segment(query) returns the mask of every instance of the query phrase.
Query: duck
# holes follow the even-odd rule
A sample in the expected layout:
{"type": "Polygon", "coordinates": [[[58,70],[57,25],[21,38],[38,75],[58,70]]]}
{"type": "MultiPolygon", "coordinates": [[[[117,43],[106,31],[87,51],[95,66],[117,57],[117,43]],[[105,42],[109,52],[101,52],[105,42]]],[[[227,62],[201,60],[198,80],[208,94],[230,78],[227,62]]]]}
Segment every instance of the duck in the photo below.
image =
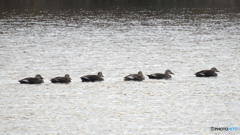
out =
{"type": "Polygon", "coordinates": [[[146,75],[150,78],[148,79],[171,79],[172,78],[170,74],[175,74],[168,69],[164,72],[166,73],[156,73],[148,75],[146,75]]]}
{"type": "Polygon", "coordinates": [[[127,76],[124,77],[124,81],[141,81],[145,80],[145,78],[142,73],[143,72],[139,71],[138,74],[131,74],[127,76]]]}
{"type": "Polygon", "coordinates": [[[80,77],[83,83],[84,82],[91,82],[100,81],[104,81],[103,77],[104,77],[102,73],[103,72],[98,72],[98,74],[96,75],[87,75],[80,77]]]}
{"type": "Polygon", "coordinates": [[[196,77],[216,77],[217,75],[216,71],[217,72],[221,72],[219,71],[214,67],[212,68],[210,69],[212,70],[203,70],[196,73],[195,72],[196,77]]]}
{"type": "Polygon", "coordinates": [[[63,77],[56,77],[51,79],[50,81],[53,83],[70,83],[71,82],[71,78],[70,78],[69,74],[67,74],[63,77]]]}
{"type": "Polygon", "coordinates": [[[44,83],[43,79],[45,79],[40,75],[38,74],[34,77],[30,77],[19,80],[20,83],[23,84],[39,84],[44,83]]]}

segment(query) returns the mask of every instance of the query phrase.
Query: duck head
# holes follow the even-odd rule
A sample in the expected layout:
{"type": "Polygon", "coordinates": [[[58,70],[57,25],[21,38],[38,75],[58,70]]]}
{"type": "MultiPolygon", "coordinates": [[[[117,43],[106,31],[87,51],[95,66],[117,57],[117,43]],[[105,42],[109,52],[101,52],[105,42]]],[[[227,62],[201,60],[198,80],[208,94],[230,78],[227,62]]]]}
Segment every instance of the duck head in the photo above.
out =
{"type": "Polygon", "coordinates": [[[143,75],[141,71],[140,72],[139,70],[138,75],[144,76],[143,75]]]}
{"type": "Polygon", "coordinates": [[[71,80],[70,75],[68,74],[66,74],[65,77],[71,80]]]}
{"type": "Polygon", "coordinates": [[[219,71],[214,67],[210,69],[212,70],[211,71],[217,72],[221,72],[219,71]]]}
{"type": "Polygon", "coordinates": [[[38,74],[34,77],[36,78],[43,79],[45,78],[41,77],[41,75],[38,74]]]}
{"type": "Polygon", "coordinates": [[[168,69],[165,71],[166,72],[164,73],[169,75],[170,74],[175,74],[168,69]]]}
{"type": "Polygon", "coordinates": [[[102,75],[102,72],[98,72],[97,76],[101,77],[105,77],[102,75]]]}
{"type": "Polygon", "coordinates": [[[70,78],[69,74],[66,74],[65,76],[66,78],[70,78]]]}

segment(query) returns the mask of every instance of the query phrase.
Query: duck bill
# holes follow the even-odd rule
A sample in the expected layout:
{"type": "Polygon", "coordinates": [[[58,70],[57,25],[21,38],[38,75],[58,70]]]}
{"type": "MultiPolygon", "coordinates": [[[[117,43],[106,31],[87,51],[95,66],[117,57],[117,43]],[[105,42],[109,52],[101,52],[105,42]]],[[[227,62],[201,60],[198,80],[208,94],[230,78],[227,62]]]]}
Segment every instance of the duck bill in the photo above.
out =
{"type": "Polygon", "coordinates": [[[221,72],[218,70],[216,70],[216,72],[221,72]]]}

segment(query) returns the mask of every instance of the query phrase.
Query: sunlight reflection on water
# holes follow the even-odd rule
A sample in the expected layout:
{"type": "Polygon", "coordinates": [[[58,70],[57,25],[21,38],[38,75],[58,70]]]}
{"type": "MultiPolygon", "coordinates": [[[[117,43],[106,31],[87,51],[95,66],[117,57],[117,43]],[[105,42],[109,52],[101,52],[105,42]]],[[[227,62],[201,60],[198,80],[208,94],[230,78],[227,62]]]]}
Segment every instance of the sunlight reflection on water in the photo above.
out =
{"type": "Polygon", "coordinates": [[[203,13],[194,13],[196,9],[173,9],[167,12],[160,11],[114,12],[75,10],[52,10],[35,11],[31,14],[26,11],[19,13],[7,11],[0,21],[0,59],[1,75],[0,82],[1,92],[0,97],[1,115],[0,119],[1,123],[0,133],[41,133],[57,133],[64,134],[68,133],[123,134],[176,134],[180,133],[189,134],[199,133],[209,135],[211,126],[240,126],[239,111],[239,82],[240,50],[239,45],[240,17],[238,12],[229,14],[222,9],[212,14],[210,10],[203,13]],[[175,74],[171,80],[151,80],[147,78],[142,82],[124,82],[123,77],[131,73],[142,71],[144,75],[159,72],[163,72],[167,69],[171,69],[175,74]],[[45,79],[45,83],[40,85],[21,85],[16,81],[22,78],[35,75],[40,73],[45,79]],[[209,69],[216,66],[220,71],[218,78],[194,78],[194,72],[204,69],[209,69]],[[95,74],[102,71],[106,81],[99,83],[82,83],[79,77],[88,74],[95,74]],[[69,73],[73,81],[67,85],[51,84],[49,80],[53,77],[66,75],[64,74],[69,73]]]}

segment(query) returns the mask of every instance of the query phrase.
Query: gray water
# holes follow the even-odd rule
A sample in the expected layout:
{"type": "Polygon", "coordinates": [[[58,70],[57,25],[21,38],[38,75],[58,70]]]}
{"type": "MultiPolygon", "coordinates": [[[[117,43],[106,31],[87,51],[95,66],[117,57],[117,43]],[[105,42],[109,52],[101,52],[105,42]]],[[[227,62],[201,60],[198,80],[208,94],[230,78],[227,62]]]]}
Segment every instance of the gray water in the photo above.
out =
{"type": "Polygon", "coordinates": [[[0,134],[239,134],[240,131],[211,131],[210,127],[240,127],[240,80],[240,56],[240,13],[238,9],[220,8],[213,9],[209,8],[172,8],[159,10],[96,10],[74,9],[57,9],[49,10],[19,9],[2,11],[0,22],[0,123],[0,134]],[[153,73],[163,72],[168,68],[175,74],[171,80],[151,80],[147,78],[141,82],[123,82],[123,76],[141,71],[145,75],[153,73]],[[20,85],[17,80],[27,77],[35,76],[35,74],[41,74],[45,79],[44,84],[36,85],[20,85]],[[82,83],[79,77],[88,74],[96,74],[100,71],[102,72],[106,81],[98,83],[82,83]],[[220,71],[217,78],[195,78],[194,73],[198,71],[215,67],[220,71]],[[56,76],[63,76],[69,74],[73,81],[69,84],[52,84],[49,80],[56,76]]]}

